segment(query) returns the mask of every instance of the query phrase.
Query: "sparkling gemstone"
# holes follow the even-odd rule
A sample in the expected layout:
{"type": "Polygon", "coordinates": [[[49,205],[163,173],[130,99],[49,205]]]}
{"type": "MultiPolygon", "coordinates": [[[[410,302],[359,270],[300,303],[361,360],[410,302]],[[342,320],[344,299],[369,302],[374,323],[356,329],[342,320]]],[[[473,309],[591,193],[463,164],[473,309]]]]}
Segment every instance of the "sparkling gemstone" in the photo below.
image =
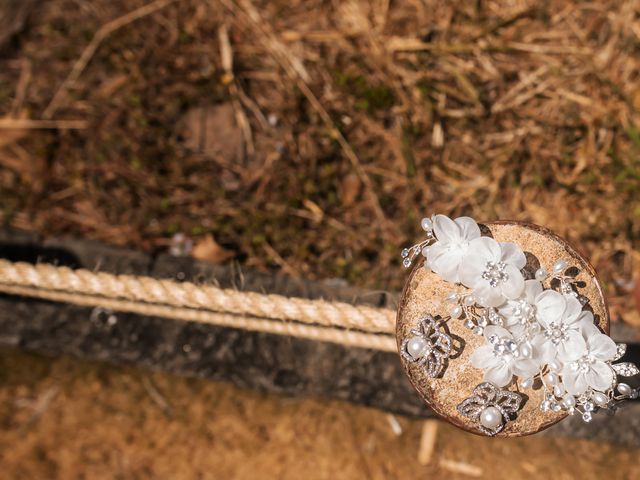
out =
{"type": "Polygon", "coordinates": [[[494,352],[499,355],[502,355],[506,353],[507,349],[507,347],[502,343],[498,343],[494,345],[494,352]]]}
{"type": "Polygon", "coordinates": [[[595,408],[593,403],[589,402],[585,403],[584,407],[583,407],[586,412],[592,412],[594,409],[595,408]]]}
{"type": "Polygon", "coordinates": [[[403,261],[403,265],[406,269],[407,268],[411,266],[411,260],[409,258],[405,258],[403,261]]]}
{"type": "Polygon", "coordinates": [[[499,337],[495,334],[491,334],[488,339],[489,341],[492,345],[496,345],[499,341],[499,337]]]}
{"type": "Polygon", "coordinates": [[[478,326],[473,329],[473,333],[477,335],[482,335],[484,333],[484,329],[481,327],[478,326]]]}
{"type": "Polygon", "coordinates": [[[502,283],[508,280],[509,276],[505,271],[506,267],[506,263],[500,261],[496,262],[490,261],[486,263],[485,270],[482,274],[482,279],[487,280],[490,286],[495,288],[502,283]]]}
{"type": "Polygon", "coordinates": [[[591,422],[592,418],[592,416],[591,412],[584,412],[582,416],[583,421],[588,423],[591,422]]]}
{"type": "Polygon", "coordinates": [[[471,319],[467,319],[464,324],[467,328],[471,329],[475,327],[475,325],[471,319]]]}
{"type": "Polygon", "coordinates": [[[512,353],[516,352],[518,350],[518,346],[516,342],[512,340],[509,339],[505,341],[504,344],[507,350],[512,353]]]}
{"type": "Polygon", "coordinates": [[[409,250],[406,248],[404,248],[401,252],[401,257],[404,258],[408,257],[409,255],[409,250]]]}

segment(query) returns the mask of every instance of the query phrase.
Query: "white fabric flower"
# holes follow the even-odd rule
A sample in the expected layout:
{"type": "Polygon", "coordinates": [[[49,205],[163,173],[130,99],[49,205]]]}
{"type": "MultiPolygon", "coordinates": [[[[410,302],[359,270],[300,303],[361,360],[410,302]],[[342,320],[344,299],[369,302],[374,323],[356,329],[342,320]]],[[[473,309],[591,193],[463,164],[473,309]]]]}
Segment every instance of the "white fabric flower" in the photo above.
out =
{"type": "Polygon", "coordinates": [[[525,280],[524,289],[519,299],[509,300],[502,306],[498,309],[498,313],[504,318],[504,324],[516,340],[526,337],[528,333],[536,334],[540,327],[537,321],[537,308],[536,299],[543,291],[543,286],[538,280],[525,280]]]}
{"type": "Polygon", "coordinates": [[[574,296],[562,294],[553,290],[546,290],[539,295],[535,301],[538,321],[541,327],[540,333],[533,339],[532,343],[544,363],[549,363],[555,359],[565,362],[578,359],[582,354],[585,348],[585,342],[581,330],[583,325],[588,324],[594,325],[592,312],[582,311],[582,305],[574,296]]]}
{"type": "Polygon", "coordinates": [[[424,250],[427,257],[427,266],[447,282],[458,283],[459,279],[458,271],[463,258],[467,251],[470,241],[480,237],[480,230],[476,222],[471,217],[460,217],[453,220],[444,215],[434,215],[433,220],[433,230],[437,241],[424,250]]]}
{"type": "Polygon", "coordinates": [[[617,350],[615,342],[608,336],[601,333],[593,323],[589,324],[583,322],[583,332],[586,338],[586,343],[579,357],[574,361],[566,363],[561,372],[563,384],[568,393],[577,396],[582,394],[589,388],[598,391],[604,392],[612,387],[616,375],[608,363],[614,359],[617,350]]]}
{"type": "Polygon", "coordinates": [[[480,305],[487,307],[498,307],[507,299],[517,299],[521,294],[524,288],[524,278],[520,270],[525,266],[526,262],[525,256],[521,249],[514,243],[500,243],[489,237],[479,237],[470,242],[459,270],[460,281],[467,287],[472,289],[475,297],[480,305]]]}
{"type": "Polygon", "coordinates": [[[517,343],[506,329],[498,326],[488,326],[485,330],[485,337],[488,343],[477,348],[471,356],[470,361],[474,367],[484,370],[484,381],[490,382],[499,387],[506,386],[511,382],[513,375],[523,378],[530,378],[538,372],[538,362],[521,354],[517,343]]]}

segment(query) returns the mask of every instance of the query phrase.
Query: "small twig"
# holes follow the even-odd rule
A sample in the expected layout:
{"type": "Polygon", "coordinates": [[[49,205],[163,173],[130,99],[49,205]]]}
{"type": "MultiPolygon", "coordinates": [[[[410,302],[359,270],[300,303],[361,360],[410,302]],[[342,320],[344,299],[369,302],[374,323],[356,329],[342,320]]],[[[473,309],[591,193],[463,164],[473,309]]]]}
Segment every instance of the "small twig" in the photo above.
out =
{"type": "Polygon", "coordinates": [[[165,398],[158,390],[149,378],[145,376],[142,380],[142,383],[145,389],[151,398],[162,410],[164,414],[168,416],[172,416],[173,411],[171,406],[165,398]]]}
{"type": "Polygon", "coordinates": [[[442,459],[438,462],[440,467],[451,472],[474,477],[482,477],[484,471],[479,467],[463,462],[456,461],[447,459],[442,459]]]}
{"type": "Polygon", "coordinates": [[[61,130],[66,129],[84,129],[88,127],[88,122],[83,120],[40,120],[24,119],[0,118],[0,129],[57,129],[61,130]]]}
{"type": "Polygon", "coordinates": [[[156,0],[148,4],[103,25],[95,34],[90,43],[86,46],[81,55],[75,63],[71,71],[56,92],[51,101],[44,111],[42,116],[45,120],[52,118],[59,106],[66,97],[68,91],[72,85],[76,82],[103,41],[111,34],[117,30],[135,21],[151,14],[175,2],[177,0],[156,0]]]}
{"type": "Polygon", "coordinates": [[[12,107],[12,116],[18,116],[23,105],[31,78],[32,66],[30,60],[25,57],[22,61],[22,66],[16,89],[16,95],[12,107]]]}
{"type": "Polygon", "coordinates": [[[432,419],[424,420],[422,431],[418,453],[418,462],[422,465],[427,465],[431,463],[437,439],[438,427],[438,420],[432,419]]]}
{"type": "Polygon", "coordinates": [[[231,94],[231,102],[234,109],[237,123],[242,131],[246,146],[247,155],[252,156],[256,153],[253,140],[253,136],[250,124],[242,106],[240,99],[240,90],[236,82],[233,72],[233,52],[230,42],[226,25],[222,24],[218,32],[222,65],[225,72],[225,83],[227,83],[231,94]]]}

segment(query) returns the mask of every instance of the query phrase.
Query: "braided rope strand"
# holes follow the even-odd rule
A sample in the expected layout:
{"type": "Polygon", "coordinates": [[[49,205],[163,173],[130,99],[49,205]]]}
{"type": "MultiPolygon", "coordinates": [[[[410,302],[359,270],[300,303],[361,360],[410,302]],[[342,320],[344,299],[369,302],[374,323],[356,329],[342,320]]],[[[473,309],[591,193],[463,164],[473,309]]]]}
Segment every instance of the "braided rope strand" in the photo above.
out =
{"type": "Polygon", "coordinates": [[[0,259],[0,291],[9,292],[7,287],[30,287],[32,292],[42,290],[113,300],[122,300],[160,306],[191,309],[290,322],[296,322],[326,327],[337,327],[346,331],[355,330],[368,333],[393,335],[395,328],[395,313],[391,310],[338,302],[293,298],[272,294],[263,294],[224,289],[209,285],[197,285],[193,283],[139,276],[121,275],[43,264],[34,265],[21,262],[15,263],[0,259]]]}

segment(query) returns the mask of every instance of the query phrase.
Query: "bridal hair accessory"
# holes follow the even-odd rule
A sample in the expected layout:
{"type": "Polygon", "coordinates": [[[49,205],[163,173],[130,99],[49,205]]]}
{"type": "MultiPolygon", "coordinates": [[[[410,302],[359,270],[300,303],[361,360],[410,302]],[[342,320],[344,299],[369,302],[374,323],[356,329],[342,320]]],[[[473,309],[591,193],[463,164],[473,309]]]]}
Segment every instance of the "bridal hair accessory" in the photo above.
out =
{"type": "Polygon", "coordinates": [[[637,375],[640,371],[632,362],[620,362],[627,345],[615,343],[608,335],[609,319],[606,303],[594,270],[584,258],[565,241],[547,229],[534,225],[515,222],[494,222],[481,225],[469,217],[450,219],[442,214],[421,220],[426,239],[400,253],[405,268],[413,267],[402,294],[397,319],[397,339],[401,360],[409,378],[423,400],[438,414],[458,426],[474,433],[490,436],[517,436],[535,433],[570,415],[578,415],[587,423],[601,410],[614,411],[622,400],[638,397],[638,388],[633,388],[627,378],[637,375]]]}

